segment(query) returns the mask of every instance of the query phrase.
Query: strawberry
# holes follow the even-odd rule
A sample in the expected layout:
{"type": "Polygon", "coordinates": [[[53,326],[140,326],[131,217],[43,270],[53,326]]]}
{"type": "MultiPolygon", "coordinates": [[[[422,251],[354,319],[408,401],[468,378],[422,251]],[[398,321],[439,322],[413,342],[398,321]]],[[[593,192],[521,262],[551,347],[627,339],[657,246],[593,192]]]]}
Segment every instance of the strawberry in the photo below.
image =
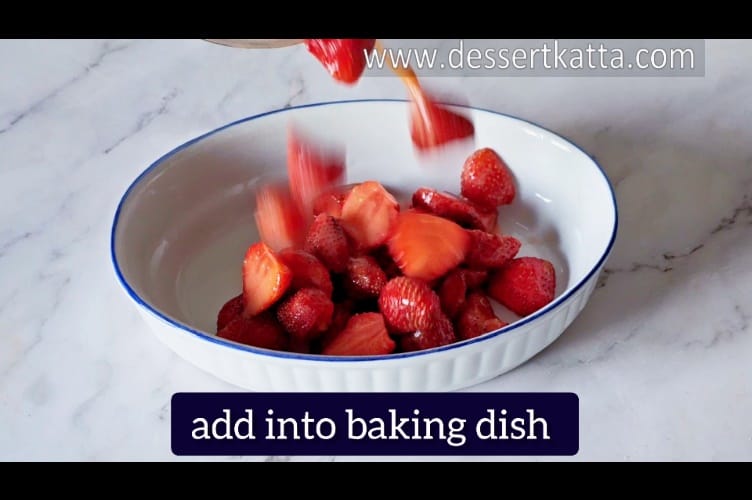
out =
{"type": "Polygon", "coordinates": [[[279,253],[278,257],[291,271],[293,276],[290,289],[297,290],[304,288],[316,288],[324,292],[327,296],[331,297],[333,290],[332,280],[328,270],[315,256],[303,250],[287,249],[279,253]]]}
{"type": "Polygon", "coordinates": [[[380,183],[373,181],[367,181],[353,187],[345,200],[342,209],[342,222],[343,226],[359,248],[365,250],[373,249],[385,242],[399,213],[399,205],[397,201],[380,183]]]}
{"type": "Polygon", "coordinates": [[[267,244],[272,250],[276,251],[291,247],[299,247],[302,243],[306,224],[303,216],[292,201],[289,191],[283,186],[276,184],[269,184],[262,187],[257,193],[255,219],[261,240],[267,244]]]}
{"type": "Polygon", "coordinates": [[[358,82],[366,67],[366,54],[374,49],[375,39],[306,39],[305,43],[308,50],[326,69],[335,80],[345,84],[352,85],[358,82]]]}
{"type": "Polygon", "coordinates": [[[343,182],[345,173],[345,162],[342,154],[331,151],[327,151],[302,138],[296,131],[290,129],[288,133],[287,158],[287,167],[290,189],[293,198],[302,214],[308,219],[313,212],[313,203],[318,196],[343,182]]]}
{"type": "Polygon", "coordinates": [[[219,311],[217,319],[217,331],[221,330],[234,319],[242,314],[244,306],[243,295],[241,294],[226,302],[219,311]]]}
{"type": "Polygon", "coordinates": [[[467,158],[463,166],[461,177],[461,194],[468,199],[489,210],[494,209],[499,206],[510,204],[514,200],[516,193],[515,183],[510,169],[503,160],[493,149],[485,148],[476,151],[467,158]]]}
{"type": "Polygon", "coordinates": [[[474,127],[472,122],[467,118],[435,103],[435,102],[423,94],[422,98],[413,100],[410,109],[410,130],[412,142],[418,150],[429,150],[453,141],[474,136],[474,127]]]}
{"type": "MultiPolygon", "coordinates": [[[[410,133],[414,146],[421,151],[435,148],[455,140],[463,139],[474,135],[474,126],[469,119],[438,104],[424,92],[414,71],[407,65],[398,65],[385,56],[384,60],[401,79],[406,86],[411,98],[410,113],[410,133]]],[[[380,43],[376,42],[376,49],[383,54],[383,48],[380,43]]]]}
{"type": "Polygon", "coordinates": [[[351,258],[348,264],[344,283],[344,287],[352,298],[357,299],[361,299],[378,298],[383,288],[387,282],[387,277],[374,258],[370,256],[359,257],[351,258]]]}
{"type": "Polygon", "coordinates": [[[491,277],[488,289],[489,295],[512,311],[521,316],[527,316],[549,304],[555,298],[556,278],[554,266],[547,260],[534,257],[520,257],[512,260],[491,277]]]}
{"type": "Polygon", "coordinates": [[[340,218],[342,214],[342,208],[347,197],[353,186],[352,185],[336,186],[328,190],[316,197],[313,203],[313,216],[318,215],[321,213],[326,213],[336,218],[340,218]]]}
{"type": "Polygon", "coordinates": [[[307,340],[313,339],[327,330],[331,323],[334,309],[334,305],[324,292],[315,288],[304,288],[296,292],[280,304],[277,310],[277,318],[286,331],[295,338],[307,340]]]}
{"type": "Polygon", "coordinates": [[[435,348],[453,343],[457,340],[452,322],[445,315],[440,315],[429,328],[404,335],[399,338],[400,347],[403,352],[409,352],[435,348]]]}
{"type": "Polygon", "coordinates": [[[381,313],[362,313],[351,317],[343,330],[331,340],[321,353],[327,355],[357,356],[362,355],[384,355],[393,352],[396,346],[395,342],[390,338],[381,313]]]}
{"type": "Polygon", "coordinates": [[[455,318],[465,301],[467,290],[467,286],[464,275],[460,269],[455,269],[446,276],[442,283],[438,293],[440,298],[442,309],[449,318],[455,318]]]}
{"type": "Polygon", "coordinates": [[[472,290],[480,288],[485,284],[488,278],[488,272],[484,270],[474,270],[461,268],[457,270],[462,274],[468,290],[472,290]]]}
{"type": "Polygon", "coordinates": [[[442,192],[423,187],[416,190],[412,197],[412,203],[413,207],[453,221],[466,228],[488,231],[493,230],[496,225],[496,210],[490,211],[477,207],[471,202],[458,197],[450,193],[442,192]]]}
{"type": "Polygon", "coordinates": [[[317,257],[329,270],[339,273],[344,272],[349,261],[349,247],[347,238],[343,229],[338,220],[329,215],[323,213],[316,216],[309,230],[305,244],[305,250],[317,257]]]}
{"type": "Polygon", "coordinates": [[[266,312],[253,317],[238,316],[222,328],[217,334],[218,337],[240,343],[261,348],[276,350],[287,350],[289,346],[289,339],[287,335],[270,312],[266,312]]]}
{"type": "Polygon", "coordinates": [[[292,272],[278,257],[269,246],[261,241],[249,247],[244,257],[242,273],[243,277],[243,290],[244,312],[245,316],[254,316],[274,305],[284,294],[292,282],[292,272]]]}
{"type": "Polygon", "coordinates": [[[465,262],[467,266],[473,269],[493,269],[500,268],[516,256],[521,246],[520,241],[511,236],[504,236],[477,230],[469,230],[468,232],[471,236],[471,241],[470,249],[466,257],[465,262]]]}
{"type": "Polygon", "coordinates": [[[379,308],[390,330],[395,333],[407,333],[428,328],[432,325],[436,317],[441,314],[441,305],[438,295],[424,282],[418,279],[403,277],[398,277],[389,281],[383,288],[378,300],[379,308]]]}
{"type": "Polygon", "coordinates": [[[458,335],[463,340],[476,337],[508,325],[498,318],[494,312],[489,300],[484,294],[475,292],[469,295],[460,311],[456,322],[458,335]]]}
{"type": "Polygon", "coordinates": [[[462,262],[469,249],[470,237],[466,231],[454,222],[434,215],[410,211],[399,214],[393,228],[393,232],[387,243],[390,254],[405,276],[430,281],[442,276],[462,262]]]}

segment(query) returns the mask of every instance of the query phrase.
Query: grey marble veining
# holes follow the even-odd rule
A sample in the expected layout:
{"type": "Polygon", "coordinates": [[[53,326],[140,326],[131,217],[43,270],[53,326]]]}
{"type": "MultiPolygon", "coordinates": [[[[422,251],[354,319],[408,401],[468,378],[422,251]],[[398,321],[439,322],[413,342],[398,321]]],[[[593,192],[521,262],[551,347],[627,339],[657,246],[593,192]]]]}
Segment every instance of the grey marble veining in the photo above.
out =
{"type": "MultiPolygon", "coordinates": [[[[403,88],[394,78],[366,78],[354,88],[335,85],[301,47],[259,51],[234,50],[196,40],[0,40],[0,285],[0,459],[105,460],[173,460],[169,442],[169,400],[176,391],[237,391],[179,359],[153,338],[116,282],[109,259],[109,231],[116,204],[131,180],[156,158],[190,138],[236,119],[274,109],[318,101],[367,97],[404,97],[403,88]]],[[[614,183],[622,219],[617,245],[589,305],[559,340],[524,366],[470,391],[572,391],[581,401],[581,445],[578,460],[752,459],[752,139],[752,68],[748,63],[752,41],[707,42],[707,75],[703,78],[432,78],[425,83],[438,91],[462,96],[468,103],[528,118],[573,139],[601,162],[614,183]]],[[[226,457],[218,460],[353,460],[357,457],[226,457]]]]}

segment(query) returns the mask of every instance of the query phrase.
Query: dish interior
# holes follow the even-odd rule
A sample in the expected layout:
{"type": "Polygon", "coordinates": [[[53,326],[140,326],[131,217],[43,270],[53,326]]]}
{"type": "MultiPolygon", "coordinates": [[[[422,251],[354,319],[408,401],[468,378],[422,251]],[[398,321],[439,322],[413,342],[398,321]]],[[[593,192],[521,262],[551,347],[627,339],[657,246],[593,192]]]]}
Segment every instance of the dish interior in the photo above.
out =
{"type": "MultiPolygon", "coordinates": [[[[291,122],[311,136],[346,146],[348,182],[378,180],[405,201],[417,187],[426,186],[458,193],[463,160],[477,147],[492,147],[505,159],[516,177],[519,195],[512,205],[500,208],[500,232],[518,237],[523,243],[519,255],[541,256],[553,262],[557,272],[557,298],[586,278],[607,251],[615,223],[612,195],[605,177],[592,160],[576,146],[539,127],[514,118],[487,111],[455,108],[473,118],[477,132],[473,142],[456,144],[439,155],[422,155],[415,153],[409,138],[406,103],[399,101],[361,101],[316,105],[286,110],[248,119],[211,133],[173,151],[153,164],[128,190],[118,211],[113,243],[114,257],[123,279],[135,297],[166,318],[213,336],[217,311],[230,298],[241,292],[241,263],[247,246],[259,239],[254,222],[255,187],[272,178],[285,178],[286,132],[291,122]]],[[[519,318],[496,304],[499,317],[512,322],[519,318]]]]}

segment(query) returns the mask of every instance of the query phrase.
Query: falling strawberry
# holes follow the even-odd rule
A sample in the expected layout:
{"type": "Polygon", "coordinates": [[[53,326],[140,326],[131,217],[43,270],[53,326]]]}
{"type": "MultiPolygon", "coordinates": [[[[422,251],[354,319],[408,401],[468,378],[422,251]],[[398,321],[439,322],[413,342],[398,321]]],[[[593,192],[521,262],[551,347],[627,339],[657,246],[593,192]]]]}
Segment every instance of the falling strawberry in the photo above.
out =
{"type": "Polygon", "coordinates": [[[292,281],[292,272],[278,257],[270,247],[262,242],[250,246],[245,255],[243,265],[243,287],[244,315],[249,316],[254,316],[273,306],[286,292],[292,281]]]}
{"type": "Polygon", "coordinates": [[[351,317],[345,328],[329,341],[328,345],[323,349],[322,354],[327,355],[353,356],[374,355],[384,355],[393,352],[396,345],[389,335],[382,315],[378,313],[362,313],[351,317]]]}
{"type": "Polygon", "coordinates": [[[431,99],[424,95],[411,103],[410,110],[410,132],[412,141],[418,150],[430,150],[454,141],[468,138],[474,136],[474,125],[469,119],[436,103],[431,99]]]}
{"type": "Polygon", "coordinates": [[[461,194],[468,199],[487,209],[495,209],[499,206],[510,204],[514,200],[516,193],[515,183],[510,169],[503,160],[493,149],[484,148],[476,151],[465,160],[461,176],[461,194]]]}
{"type": "Polygon", "coordinates": [[[306,39],[305,43],[310,53],[319,60],[334,79],[344,84],[353,85],[360,79],[366,67],[367,55],[374,47],[375,39],[306,39]]]}
{"type": "Polygon", "coordinates": [[[365,250],[372,249],[384,243],[389,235],[393,225],[399,213],[399,203],[381,184],[375,181],[367,181],[353,187],[345,200],[342,209],[342,225],[360,249],[365,250]]]}
{"type": "Polygon", "coordinates": [[[344,182],[345,171],[345,160],[342,154],[333,150],[329,150],[302,137],[300,133],[291,127],[288,131],[287,160],[287,167],[290,190],[293,198],[303,216],[308,219],[312,216],[314,200],[319,196],[344,182]]]}
{"type": "Polygon", "coordinates": [[[466,230],[453,222],[434,215],[410,211],[406,211],[398,216],[393,228],[392,234],[388,241],[389,252],[402,271],[405,276],[430,281],[440,277],[456,267],[463,261],[469,249],[470,237],[466,230]]]}
{"type": "Polygon", "coordinates": [[[302,214],[294,203],[288,189],[280,184],[267,184],[259,189],[256,199],[255,221],[262,241],[266,243],[272,250],[279,251],[285,248],[293,248],[301,246],[305,233],[306,223],[302,214]]]}
{"type": "Polygon", "coordinates": [[[395,333],[408,333],[431,327],[436,317],[442,314],[439,296],[422,280],[405,277],[398,277],[389,281],[383,288],[378,300],[379,308],[390,330],[395,333]]]}
{"type": "Polygon", "coordinates": [[[533,313],[549,304],[555,298],[556,278],[555,269],[551,262],[544,259],[533,257],[520,257],[511,261],[491,277],[488,288],[489,295],[512,311],[521,316],[526,316],[533,313]]]}
{"type": "Polygon", "coordinates": [[[266,349],[277,350],[287,350],[289,347],[289,338],[283,329],[269,311],[253,317],[238,316],[222,328],[217,334],[218,337],[247,345],[266,349]]]}

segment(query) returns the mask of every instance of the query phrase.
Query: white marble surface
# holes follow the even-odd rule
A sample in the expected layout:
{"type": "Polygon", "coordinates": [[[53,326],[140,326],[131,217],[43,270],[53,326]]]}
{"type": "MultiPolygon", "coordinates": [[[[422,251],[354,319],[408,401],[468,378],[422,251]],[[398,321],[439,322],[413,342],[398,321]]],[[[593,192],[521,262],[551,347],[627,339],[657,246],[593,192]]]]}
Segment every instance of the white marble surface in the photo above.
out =
{"type": "MultiPolygon", "coordinates": [[[[108,251],[110,225],[117,202],[131,180],[155,158],[192,137],[238,118],[285,106],[341,98],[405,96],[399,81],[368,77],[352,90],[333,83],[301,47],[255,52],[230,49],[195,40],[75,41],[1,40],[0,45],[0,369],[0,460],[185,460],[171,454],[169,427],[170,396],[175,392],[235,390],[179,359],[154,339],[114,279],[108,251]]],[[[478,391],[574,391],[581,400],[581,451],[575,460],[752,460],[752,92],[751,41],[708,41],[706,77],[685,79],[436,78],[426,83],[436,90],[462,94],[470,103],[522,116],[547,126],[578,142],[601,161],[617,188],[622,224],[617,246],[589,306],[556,344],[517,370],[471,390],[478,391]]],[[[358,457],[308,457],[301,460],[354,460],[358,457]]],[[[247,457],[243,460],[284,460],[289,457],[247,457]]]]}

